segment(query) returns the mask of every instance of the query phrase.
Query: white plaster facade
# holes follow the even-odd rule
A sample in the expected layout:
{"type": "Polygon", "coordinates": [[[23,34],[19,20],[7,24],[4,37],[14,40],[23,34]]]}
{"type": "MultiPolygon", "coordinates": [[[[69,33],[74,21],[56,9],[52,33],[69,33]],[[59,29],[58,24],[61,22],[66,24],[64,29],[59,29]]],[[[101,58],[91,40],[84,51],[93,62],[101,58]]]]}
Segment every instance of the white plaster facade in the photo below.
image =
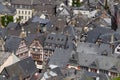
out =
{"type": "Polygon", "coordinates": [[[32,17],[33,11],[32,9],[22,9],[18,8],[17,10],[16,8],[16,13],[14,17],[14,22],[17,22],[17,19],[20,19],[20,23],[24,23],[30,19],[32,17]]]}

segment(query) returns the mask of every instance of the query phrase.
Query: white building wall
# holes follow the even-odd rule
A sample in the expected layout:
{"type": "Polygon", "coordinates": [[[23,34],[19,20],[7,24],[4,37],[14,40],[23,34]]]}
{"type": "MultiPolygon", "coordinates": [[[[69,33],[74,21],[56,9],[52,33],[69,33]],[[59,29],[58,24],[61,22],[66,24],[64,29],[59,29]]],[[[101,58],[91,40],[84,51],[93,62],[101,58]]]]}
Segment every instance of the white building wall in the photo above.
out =
{"type": "Polygon", "coordinates": [[[17,18],[18,20],[20,15],[22,18],[20,22],[20,23],[24,23],[29,20],[32,16],[33,12],[32,9],[16,9],[16,15],[14,17],[14,22],[17,22],[17,18]]]}

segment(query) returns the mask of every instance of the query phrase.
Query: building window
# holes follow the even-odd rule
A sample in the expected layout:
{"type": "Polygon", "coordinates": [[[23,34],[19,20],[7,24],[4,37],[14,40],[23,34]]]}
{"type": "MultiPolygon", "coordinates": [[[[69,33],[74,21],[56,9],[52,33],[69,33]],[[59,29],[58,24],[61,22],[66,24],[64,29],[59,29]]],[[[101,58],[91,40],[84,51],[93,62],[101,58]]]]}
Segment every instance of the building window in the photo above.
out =
{"type": "Polygon", "coordinates": [[[39,65],[42,65],[42,61],[37,61],[38,66],[39,65]]]}
{"type": "Polygon", "coordinates": [[[11,6],[14,8],[14,5],[11,6]]]}
{"type": "Polygon", "coordinates": [[[53,40],[53,37],[51,37],[51,40],[53,40]]]}
{"type": "Polygon", "coordinates": [[[57,40],[59,41],[61,39],[58,38],[57,40]]]}
{"type": "Polygon", "coordinates": [[[19,16],[19,19],[23,19],[23,16],[19,16]]]}
{"type": "Polygon", "coordinates": [[[88,71],[88,67],[81,66],[82,71],[83,70],[88,71]]]}
{"type": "Polygon", "coordinates": [[[95,72],[96,74],[97,70],[98,69],[91,69],[91,72],[95,72]]]}
{"type": "Polygon", "coordinates": [[[33,49],[34,52],[35,50],[35,48],[31,48],[33,49]]]}
{"type": "Polygon", "coordinates": [[[15,8],[19,8],[19,5],[15,5],[18,7],[15,8]]]}
{"type": "Polygon", "coordinates": [[[36,53],[37,51],[39,50],[35,48],[36,53]]]}
{"type": "Polygon", "coordinates": [[[28,16],[28,19],[30,19],[30,16],[28,16]]]}
{"type": "Polygon", "coordinates": [[[33,59],[36,60],[36,59],[39,60],[40,58],[41,57],[37,54],[33,54],[33,59]]]}
{"type": "Polygon", "coordinates": [[[50,37],[47,38],[50,39],[50,37]]]}
{"type": "Polygon", "coordinates": [[[101,73],[108,74],[108,71],[104,70],[100,70],[101,73]]]}
{"type": "Polygon", "coordinates": [[[116,77],[117,77],[117,73],[111,72],[111,76],[116,77]]]}
{"type": "Polygon", "coordinates": [[[31,6],[27,6],[28,10],[30,7],[31,6]]]}
{"type": "Polygon", "coordinates": [[[63,41],[63,39],[60,40],[63,41]]]}
{"type": "Polygon", "coordinates": [[[19,13],[20,15],[20,11],[18,11],[19,13]]]}
{"type": "Polygon", "coordinates": [[[15,5],[15,8],[17,8],[17,5],[15,5]]]}
{"type": "Polygon", "coordinates": [[[117,49],[117,52],[120,52],[120,49],[117,49]]]}
{"type": "Polygon", "coordinates": [[[30,11],[28,13],[30,16],[30,11]]]}
{"type": "Polygon", "coordinates": [[[24,11],[22,11],[22,14],[24,14],[24,11]]]}
{"type": "Polygon", "coordinates": [[[20,8],[22,8],[22,5],[20,5],[20,8]]]}

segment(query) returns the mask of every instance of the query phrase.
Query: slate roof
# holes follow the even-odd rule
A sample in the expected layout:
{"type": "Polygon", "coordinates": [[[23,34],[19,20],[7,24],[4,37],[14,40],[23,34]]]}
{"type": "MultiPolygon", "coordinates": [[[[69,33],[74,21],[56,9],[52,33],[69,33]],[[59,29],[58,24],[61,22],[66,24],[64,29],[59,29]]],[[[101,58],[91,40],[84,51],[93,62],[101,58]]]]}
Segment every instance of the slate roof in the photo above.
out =
{"type": "Polygon", "coordinates": [[[32,42],[36,37],[36,35],[34,34],[29,34],[28,36],[24,38],[25,42],[27,46],[31,46],[30,45],[32,42]]]}
{"type": "Polygon", "coordinates": [[[66,67],[67,63],[69,60],[71,56],[71,50],[60,49],[56,49],[53,56],[50,57],[50,61],[49,61],[48,65],[57,65],[59,67],[64,67],[62,68],[66,67]]]}
{"type": "Polygon", "coordinates": [[[106,44],[102,43],[99,45],[92,43],[85,42],[84,44],[84,42],[80,42],[79,44],[78,42],[77,50],[75,51],[83,54],[92,54],[101,55],[112,56],[113,49],[111,48],[109,44],[106,44]]]}
{"type": "Polygon", "coordinates": [[[6,28],[9,29],[13,30],[18,28],[18,25],[20,30],[20,25],[18,23],[10,22],[7,26],[6,28]]]}
{"type": "Polygon", "coordinates": [[[84,43],[80,42],[79,44],[78,42],[77,51],[78,52],[88,54],[98,54],[98,50],[99,48],[96,44],[90,43],[84,43]]]}
{"type": "Polygon", "coordinates": [[[47,19],[43,19],[37,16],[35,16],[32,21],[33,22],[39,22],[41,24],[46,24],[50,21],[47,19]]]}
{"type": "Polygon", "coordinates": [[[100,80],[109,80],[108,76],[104,74],[99,73],[101,74],[99,74],[92,72],[83,71],[85,72],[83,73],[81,78],[79,79],[82,80],[88,80],[88,78],[91,78],[92,79],[96,77],[97,78],[98,76],[100,80]]]}
{"type": "Polygon", "coordinates": [[[111,30],[111,29],[103,27],[98,27],[94,28],[94,29],[89,31],[87,34],[87,40],[86,41],[91,43],[95,43],[100,36],[106,34],[114,32],[111,30]]]}
{"type": "MultiPolygon", "coordinates": [[[[9,36],[7,40],[6,38],[5,45],[5,50],[9,51],[10,52],[16,52],[16,51],[18,48],[21,41],[23,39],[18,37],[16,36],[10,36],[10,38],[9,36]]],[[[25,40],[25,44],[29,47],[33,40],[38,39],[36,40],[40,40],[38,41],[42,44],[40,45],[43,45],[45,39],[44,35],[40,34],[41,33],[35,34],[31,34],[33,33],[29,34],[28,35],[28,36],[24,37],[26,38],[23,38],[25,40]]]]}
{"type": "Polygon", "coordinates": [[[8,78],[8,80],[16,79],[20,77],[22,77],[22,79],[26,78],[30,76],[31,77],[34,73],[38,71],[35,65],[33,60],[31,59],[33,58],[28,57],[30,58],[27,58],[18,62],[14,64],[4,68],[3,72],[0,74],[5,74],[6,78],[8,74],[9,75],[8,78]]]}
{"type": "Polygon", "coordinates": [[[33,41],[33,40],[37,39],[40,43],[42,46],[43,46],[45,38],[42,34],[38,33],[36,34],[30,34],[26,37],[24,38],[26,42],[26,45],[29,46],[30,46],[30,45],[33,41]]]}
{"type": "Polygon", "coordinates": [[[14,4],[26,4],[31,5],[31,1],[33,0],[24,0],[26,1],[22,0],[11,0],[11,3],[14,4]]]}
{"type": "Polygon", "coordinates": [[[61,71],[61,68],[59,67],[57,67],[51,70],[56,73],[58,76],[62,76],[63,78],[63,75],[61,71]]]}
{"type": "Polygon", "coordinates": [[[60,5],[56,7],[56,10],[57,14],[55,15],[60,16],[72,16],[72,12],[68,6],[67,6],[63,3],[60,4],[60,5]]]}
{"type": "Polygon", "coordinates": [[[96,68],[104,70],[109,70],[114,66],[116,66],[117,70],[118,71],[114,70],[114,71],[119,73],[120,71],[119,67],[120,69],[120,60],[114,57],[102,56],[92,54],[88,55],[89,54],[84,54],[78,53],[78,64],[82,66],[85,66],[90,67],[90,66],[93,62],[97,60],[98,65],[96,64],[97,65],[96,68]],[[98,66],[98,67],[97,68],[97,66],[98,66]]]}
{"type": "Polygon", "coordinates": [[[60,67],[57,67],[53,69],[46,69],[48,70],[44,73],[41,73],[44,75],[40,77],[43,78],[40,80],[44,79],[49,80],[53,80],[54,78],[58,80],[63,80],[64,76],[62,73],[62,71],[60,67]]]}
{"type": "Polygon", "coordinates": [[[6,29],[4,28],[0,28],[0,37],[4,39],[5,39],[6,33],[6,29]]]}
{"type": "Polygon", "coordinates": [[[45,43],[57,44],[64,45],[66,44],[67,37],[63,34],[59,33],[50,33],[52,34],[48,34],[46,38],[45,43]]]}
{"type": "Polygon", "coordinates": [[[76,22],[77,20],[76,27],[83,28],[86,24],[88,22],[88,18],[86,16],[82,15],[78,16],[75,17],[76,22]]]}
{"type": "Polygon", "coordinates": [[[6,31],[6,35],[8,36],[12,35],[15,36],[19,36],[22,30],[21,31],[21,26],[25,28],[24,29],[28,35],[29,31],[31,34],[36,34],[37,32],[37,28],[39,24],[39,23],[28,22],[28,24],[26,25],[20,25],[20,29],[19,26],[16,30],[12,30],[5,28],[4,28],[6,31]]]}
{"type": "Polygon", "coordinates": [[[111,45],[102,43],[101,45],[100,43],[99,50],[99,54],[107,54],[107,56],[111,56],[109,55],[113,54],[113,49],[109,46],[111,45]]]}
{"type": "Polygon", "coordinates": [[[8,7],[0,3],[0,14],[10,13],[12,12],[8,9],[10,8],[6,8],[8,7]]]}
{"type": "Polygon", "coordinates": [[[73,36],[75,39],[75,36],[79,35],[77,33],[77,29],[76,31],[75,27],[68,25],[70,26],[67,26],[64,28],[63,33],[69,32],[68,33],[69,36],[73,36]]]}
{"type": "Polygon", "coordinates": [[[16,52],[16,51],[18,48],[21,41],[21,39],[15,36],[11,36],[10,38],[6,40],[5,45],[5,50],[9,51],[10,52],[16,52]]]}
{"type": "Polygon", "coordinates": [[[100,36],[100,37],[103,43],[110,43],[111,41],[111,36],[114,35],[113,41],[114,40],[113,42],[115,46],[120,42],[119,39],[120,41],[120,35],[118,30],[118,32],[116,31],[117,32],[113,32],[106,34],[100,36]]]}

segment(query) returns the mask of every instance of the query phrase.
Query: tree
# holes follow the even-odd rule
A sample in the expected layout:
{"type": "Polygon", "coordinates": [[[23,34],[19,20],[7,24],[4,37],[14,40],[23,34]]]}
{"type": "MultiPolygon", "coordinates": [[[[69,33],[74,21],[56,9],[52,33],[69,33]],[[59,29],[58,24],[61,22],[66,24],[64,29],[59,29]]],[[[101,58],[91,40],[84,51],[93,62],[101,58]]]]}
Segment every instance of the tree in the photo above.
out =
{"type": "Polygon", "coordinates": [[[112,80],[120,80],[120,77],[115,77],[117,78],[113,78],[112,80]]]}
{"type": "Polygon", "coordinates": [[[72,0],[72,6],[79,7],[81,6],[81,4],[80,0],[72,0]]]}
{"type": "Polygon", "coordinates": [[[1,22],[4,27],[5,27],[11,22],[13,22],[13,16],[10,16],[6,15],[1,17],[1,22]]]}

